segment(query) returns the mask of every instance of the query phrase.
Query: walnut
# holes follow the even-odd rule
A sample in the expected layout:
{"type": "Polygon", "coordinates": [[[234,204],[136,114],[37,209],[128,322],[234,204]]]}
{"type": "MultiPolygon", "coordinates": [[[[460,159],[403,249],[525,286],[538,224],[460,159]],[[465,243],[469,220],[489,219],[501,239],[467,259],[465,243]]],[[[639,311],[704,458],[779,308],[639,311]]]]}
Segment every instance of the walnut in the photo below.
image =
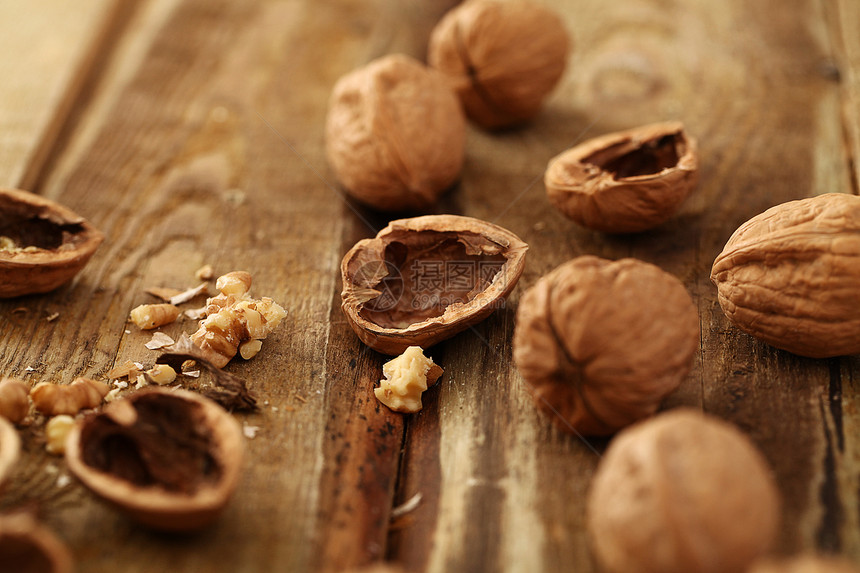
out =
{"type": "Polygon", "coordinates": [[[64,206],[39,196],[23,191],[8,189],[0,189],[0,236],[5,237],[0,248],[0,298],[6,298],[51,291],[70,281],[88,262],[103,240],[103,234],[85,220],[64,206]]]}
{"type": "Polygon", "coordinates": [[[810,555],[806,555],[792,558],[775,560],[768,559],[758,562],[747,573],[860,573],[860,569],[851,562],[845,559],[833,557],[821,557],[810,555]]]}
{"type": "Polygon", "coordinates": [[[725,314],[737,327],[773,346],[804,356],[820,358],[860,353],[860,216],[860,196],[834,193],[785,203],[771,208],[748,221],[735,231],[712,266],[711,279],[717,285],[719,302],[725,314]]]}
{"type": "Polygon", "coordinates": [[[59,415],[51,418],[47,423],[45,427],[46,449],[49,454],[63,454],[65,451],[65,442],[71,430],[76,423],[74,418],[69,415],[59,415]]]}
{"type": "Polygon", "coordinates": [[[185,531],[199,528],[213,521],[222,512],[238,483],[244,444],[241,427],[226,411],[211,400],[185,390],[152,387],[108,404],[101,413],[88,415],[71,433],[66,443],[66,459],[70,470],[92,492],[140,522],[153,528],[168,531],[185,531]]]}
{"type": "Polygon", "coordinates": [[[458,333],[485,318],[504,303],[505,297],[512,291],[522,272],[528,245],[508,230],[474,218],[450,215],[430,215],[393,221],[374,238],[361,240],[344,256],[341,267],[343,285],[342,308],[352,328],[365,344],[384,354],[398,355],[411,346],[429,347],[458,333]]]}
{"type": "Polygon", "coordinates": [[[0,417],[0,489],[10,476],[20,453],[20,437],[12,424],[2,417],[0,417]]]}
{"type": "Polygon", "coordinates": [[[613,439],[598,466],[587,499],[587,527],[594,555],[606,573],[745,573],[752,562],[773,546],[779,525],[779,498],[777,488],[766,461],[746,436],[734,427],[718,419],[693,410],[681,409],[660,415],[624,430],[613,439]]]}
{"type": "Polygon", "coordinates": [[[110,389],[108,385],[88,378],[79,377],[70,384],[62,385],[45,382],[36,385],[30,392],[30,396],[37,411],[50,416],[54,416],[63,414],[72,415],[76,414],[83,409],[89,409],[98,407],[110,389]]]}
{"type": "Polygon", "coordinates": [[[520,298],[513,343],[513,357],[519,371],[528,384],[537,407],[551,418],[560,429],[588,435],[607,435],[655,412],[663,399],[676,388],[689,372],[692,358],[699,344],[699,326],[698,313],[682,283],[676,278],[653,265],[632,258],[613,262],[592,256],[583,256],[567,262],[542,278],[520,298]]]}
{"type": "Polygon", "coordinates": [[[442,368],[435,364],[431,358],[424,356],[420,346],[410,346],[400,356],[383,364],[383,371],[384,379],[380,381],[380,386],[374,390],[375,397],[392,410],[405,413],[416,413],[422,409],[421,395],[428,387],[436,382],[443,373],[442,368]]]}
{"type": "Polygon", "coordinates": [[[20,422],[26,417],[29,412],[29,387],[21,381],[9,378],[3,378],[0,381],[0,417],[3,417],[16,424],[20,422]]]}
{"type": "Polygon", "coordinates": [[[3,571],[23,573],[72,573],[74,568],[71,553],[62,541],[52,532],[40,523],[29,513],[20,512],[12,514],[0,515],[0,563],[3,571]]]}
{"type": "Polygon", "coordinates": [[[591,139],[564,152],[550,160],[545,176],[545,185],[550,202],[575,222],[592,229],[612,233],[629,233],[647,230],[665,222],[676,212],[694,188],[698,178],[698,155],[696,141],[685,134],[683,126],[680,122],[667,122],[648,125],[591,139]]]}
{"type": "Polygon", "coordinates": [[[174,322],[178,317],[180,313],[179,308],[169,303],[163,304],[147,304],[141,305],[133,309],[130,314],[130,320],[139,328],[145,330],[153,329],[174,322]]]}
{"type": "Polygon", "coordinates": [[[566,67],[570,41],[561,19],[552,11],[540,4],[520,1],[470,0],[451,10],[442,18],[432,32],[428,53],[428,62],[447,77],[459,96],[468,116],[482,127],[495,128],[510,126],[529,120],[539,112],[546,97],[557,84],[566,67]]]}
{"type": "Polygon", "coordinates": [[[326,148],[329,161],[347,192],[360,201],[380,210],[424,209],[435,203],[436,199],[458,179],[464,159],[465,121],[456,96],[437,72],[404,55],[390,55],[377,60],[346,75],[337,82],[330,101],[326,125],[326,148]]]}

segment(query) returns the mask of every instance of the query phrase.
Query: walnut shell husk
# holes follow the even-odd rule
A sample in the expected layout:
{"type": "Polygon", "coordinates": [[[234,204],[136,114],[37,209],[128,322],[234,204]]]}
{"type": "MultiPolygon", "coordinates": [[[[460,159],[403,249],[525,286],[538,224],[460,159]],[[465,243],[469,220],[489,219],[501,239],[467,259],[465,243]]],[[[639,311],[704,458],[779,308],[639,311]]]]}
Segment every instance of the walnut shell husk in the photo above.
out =
{"type": "Polygon", "coordinates": [[[593,256],[582,256],[563,264],[542,278],[520,298],[513,341],[513,358],[531,393],[537,407],[562,430],[587,435],[609,435],[630,424],[656,412],[663,399],[678,387],[690,370],[692,359],[699,345],[699,323],[697,310],[683,284],[674,276],[651,264],[628,258],[613,262],[593,256]]]}
{"type": "Polygon", "coordinates": [[[21,444],[19,435],[13,425],[3,417],[0,417],[0,490],[11,475],[19,456],[21,444]]]}
{"type": "Polygon", "coordinates": [[[549,201],[570,219],[588,228],[609,233],[628,233],[644,231],[662,224],[673,216],[695,187],[698,179],[698,154],[696,141],[685,133],[682,122],[673,121],[647,125],[632,129],[608,134],[589,140],[566,151],[551,159],[546,170],[544,180],[549,201]]]}
{"type": "Polygon", "coordinates": [[[711,278],[717,287],[719,302],[725,314],[736,327],[771,345],[802,356],[821,358],[860,353],[860,197],[837,192],[777,205],[752,218],[737,229],[713,264],[711,278]]]}
{"type": "Polygon", "coordinates": [[[457,93],[468,117],[487,130],[515,126],[531,119],[539,113],[546,98],[558,83],[566,67],[570,44],[570,39],[559,16],[542,5],[523,1],[470,0],[451,10],[442,18],[432,32],[428,50],[428,63],[443,73],[457,93]]]}
{"type": "Polygon", "coordinates": [[[860,569],[847,559],[827,556],[802,555],[797,557],[782,559],[768,559],[758,562],[747,573],[860,573],[860,569]]]}
{"type": "Polygon", "coordinates": [[[0,565],[3,571],[22,573],[73,573],[73,559],[65,544],[48,529],[36,521],[34,517],[27,513],[0,515],[0,565]]]}
{"type": "Polygon", "coordinates": [[[432,32],[428,50],[428,63],[444,74],[456,91],[470,119],[486,129],[508,127],[525,122],[538,114],[545,99],[558,83],[566,67],[571,41],[559,16],[543,5],[524,1],[470,0],[451,10],[441,19],[432,32]]]}
{"type": "Polygon", "coordinates": [[[430,215],[393,221],[373,238],[360,241],[347,252],[342,261],[342,308],[352,328],[365,344],[384,354],[399,355],[410,346],[429,347],[456,334],[486,318],[497,308],[502,307],[523,271],[528,245],[513,233],[501,227],[475,218],[451,215],[430,215]]]}
{"type": "Polygon", "coordinates": [[[408,56],[393,54],[376,60],[342,77],[335,86],[330,100],[326,124],[326,149],[329,162],[346,191],[357,200],[380,210],[422,210],[434,204],[440,195],[457,181],[464,161],[465,135],[465,119],[455,94],[437,72],[408,56]]]}
{"type": "Polygon", "coordinates": [[[103,240],[103,234],[84,219],[66,207],[34,194],[14,189],[0,189],[0,237],[11,239],[17,247],[10,250],[0,250],[0,299],[49,292],[70,281],[88,262],[103,240]]]}
{"type": "Polygon", "coordinates": [[[681,409],[662,414],[626,429],[613,439],[599,464],[588,494],[586,523],[594,555],[606,573],[744,573],[755,560],[769,550],[775,540],[780,520],[780,502],[777,487],[766,461],[746,436],[730,424],[697,411],[681,409]]]}
{"type": "Polygon", "coordinates": [[[237,422],[222,408],[211,400],[185,390],[153,388],[134,393],[127,398],[113,402],[100,413],[88,416],[72,430],[66,443],[66,458],[70,471],[93,493],[144,525],[163,531],[185,531],[198,529],[212,522],[223,510],[238,484],[244,446],[242,431],[237,422]]]}

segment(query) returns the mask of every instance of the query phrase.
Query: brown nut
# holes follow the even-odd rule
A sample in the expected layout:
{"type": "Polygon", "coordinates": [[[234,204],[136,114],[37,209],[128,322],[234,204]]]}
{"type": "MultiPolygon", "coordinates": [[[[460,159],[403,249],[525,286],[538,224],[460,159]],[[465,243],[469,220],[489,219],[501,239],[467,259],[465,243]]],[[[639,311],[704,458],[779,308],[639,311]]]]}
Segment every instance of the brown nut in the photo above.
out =
{"type": "Polygon", "coordinates": [[[689,371],[692,358],[699,344],[699,326],[698,313],[682,283],[678,279],[655,266],[635,259],[624,259],[614,262],[591,256],[582,256],[563,264],[541,279],[520,298],[513,341],[513,357],[519,371],[529,386],[537,407],[551,418],[560,429],[587,435],[608,435],[655,412],[664,398],[678,387],[689,371]]]}
{"type": "Polygon", "coordinates": [[[570,41],[561,19],[552,11],[540,4],[522,1],[470,0],[449,11],[434,28],[428,50],[428,62],[447,77],[457,92],[468,116],[483,127],[492,129],[514,125],[530,119],[540,111],[544,100],[557,84],[566,67],[570,41]]]}
{"type": "Polygon", "coordinates": [[[393,355],[401,354],[410,346],[428,347],[452,336],[485,318],[504,303],[505,298],[513,289],[523,270],[528,245],[508,230],[475,218],[450,215],[431,215],[393,221],[374,238],[361,240],[345,255],[340,268],[343,283],[342,308],[352,328],[364,343],[381,353],[393,355]]]}
{"type": "Polygon", "coordinates": [[[10,476],[20,453],[20,437],[12,424],[2,417],[0,417],[0,488],[10,476]]]}
{"type": "Polygon", "coordinates": [[[771,345],[802,356],[821,358],[860,353],[860,196],[835,193],[785,203],[771,208],[743,224],[730,238],[712,267],[711,280],[717,285],[719,302],[728,319],[745,332],[771,345]]]}
{"type": "Polygon", "coordinates": [[[747,573],[860,573],[860,569],[846,559],[831,557],[822,557],[810,555],[806,555],[792,558],[773,560],[769,559],[758,562],[747,573]]]}
{"type": "Polygon", "coordinates": [[[600,136],[573,147],[550,160],[545,175],[545,185],[550,202],[572,220],[591,229],[612,233],[629,233],[647,230],[665,222],[676,212],[694,188],[698,178],[698,154],[695,140],[687,136],[680,122],[664,122],[600,136]]]}
{"type": "Polygon", "coordinates": [[[33,401],[35,409],[43,414],[51,416],[62,415],[74,415],[83,409],[89,409],[98,407],[110,389],[108,385],[95,380],[79,377],[70,384],[63,385],[46,382],[37,384],[30,392],[30,396],[33,401]]]}
{"type": "Polygon", "coordinates": [[[64,206],[31,193],[10,189],[0,189],[0,278],[0,299],[51,291],[71,280],[86,264],[104,239],[103,234],[85,220],[64,206]]]}
{"type": "Polygon", "coordinates": [[[111,403],[100,413],[88,416],[70,433],[66,446],[66,459],[70,470],[93,493],[147,526],[164,531],[183,531],[197,529],[213,521],[226,505],[238,483],[244,446],[241,428],[227,412],[211,400],[185,390],[153,388],[143,390],[111,403]]]}
{"type": "Polygon", "coordinates": [[[29,412],[29,396],[30,388],[24,383],[18,380],[10,378],[3,378],[0,381],[0,417],[5,418],[11,422],[16,424],[22,421],[29,412]]]}
{"type": "Polygon", "coordinates": [[[0,567],[5,571],[20,573],[71,573],[73,569],[73,559],[68,549],[49,529],[38,523],[32,515],[25,513],[0,515],[0,567]]]}
{"type": "Polygon", "coordinates": [[[330,101],[326,125],[326,148],[329,161],[347,192],[360,201],[380,210],[423,209],[435,203],[438,197],[458,179],[464,159],[465,133],[465,120],[456,96],[437,72],[404,55],[391,55],[379,59],[344,76],[336,84],[330,101]]]}
{"type": "Polygon", "coordinates": [[[718,419],[692,410],[682,409],[659,415],[629,428],[615,437],[598,465],[587,499],[587,527],[594,555],[605,573],[742,573],[774,543],[779,523],[779,498],[777,488],[766,461],[746,436],[734,427],[718,419]]]}

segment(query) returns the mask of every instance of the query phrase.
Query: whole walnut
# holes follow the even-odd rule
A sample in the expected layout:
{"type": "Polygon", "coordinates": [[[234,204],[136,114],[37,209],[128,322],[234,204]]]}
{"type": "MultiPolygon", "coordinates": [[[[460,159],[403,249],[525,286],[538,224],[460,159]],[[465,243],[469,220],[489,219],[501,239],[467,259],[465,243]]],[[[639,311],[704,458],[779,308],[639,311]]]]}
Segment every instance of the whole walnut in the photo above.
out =
{"type": "Polygon", "coordinates": [[[625,430],[613,439],[598,466],[587,499],[587,528],[594,555],[606,573],[742,573],[774,543],[780,519],[778,491],[766,461],[746,436],[730,424],[697,411],[681,409],[659,415],[625,430]]]}
{"type": "Polygon", "coordinates": [[[841,558],[806,555],[787,559],[773,560],[765,560],[757,563],[750,569],[748,573],[860,573],[860,569],[849,561],[841,558]]]}
{"type": "Polygon", "coordinates": [[[557,84],[566,66],[570,41],[561,19],[553,12],[539,4],[521,1],[469,0],[447,13],[434,28],[429,44],[428,59],[430,65],[447,75],[456,90],[469,117],[484,128],[500,128],[520,123],[532,118],[539,112],[544,100],[557,84]]]}
{"type": "Polygon", "coordinates": [[[326,126],[326,148],[329,161],[347,192],[359,201],[381,210],[424,209],[433,204],[442,193],[458,180],[464,158],[465,136],[465,120],[456,96],[438,72],[405,55],[390,55],[374,61],[342,77],[335,86],[329,105],[326,126]]]}
{"type": "Polygon", "coordinates": [[[614,262],[592,256],[583,256],[567,262],[542,278],[522,296],[519,305],[513,342],[513,355],[517,368],[527,383],[538,408],[550,417],[560,429],[587,435],[608,435],[655,412],[663,399],[676,388],[688,373],[699,342],[699,323],[697,310],[685,288],[678,279],[655,266],[635,259],[624,259],[614,262]]]}
{"type": "Polygon", "coordinates": [[[860,353],[860,196],[834,193],[780,204],[749,220],[735,231],[712,266],[711,279],[717,285],[719,302],[725,314],[737,327],[771,345],[802,356],[821,358],[860,353]]]}

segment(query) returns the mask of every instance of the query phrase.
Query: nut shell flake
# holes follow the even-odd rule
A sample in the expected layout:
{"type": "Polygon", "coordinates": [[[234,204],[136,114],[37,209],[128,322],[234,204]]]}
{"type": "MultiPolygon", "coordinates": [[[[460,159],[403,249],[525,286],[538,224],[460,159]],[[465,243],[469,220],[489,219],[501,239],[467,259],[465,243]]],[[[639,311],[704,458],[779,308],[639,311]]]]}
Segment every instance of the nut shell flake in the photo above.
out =
{"type": "Polygon", "coordinates": [[[545,175],[545,185],[550,202],[574,221],[589,228],[610,233],[627,233],[644,231],[665,222],[677,211],[696,185],[698,177],[698,156],[696,141],[685,134],[683,126],[680,122],[664,122],[600,136],[573,147],[550,160],[545,175]]]}
{"type": "Polygon", "coordinates": [[[748,221],[735,231],[713,264],[711,279],[717,285],[719,302],[725,314],[737,327],[771,345],[799,355],[820,358],[860,353],[860,196],[834,193],[785,203],[771,208],[748,221]]]}
{"type": "Polygon", "coordinates": [[[624,259],[614,262],[592,256],[582,256],[560,266],[537,282],[520,299],[513,342],[513,357],[519,371],[527,383],[537,406],[562,430],[588,435],[607,435],[656,412],[663,398],[676,389],[690,370],[692,358],[699,344],[699,323],[697,311],[683,284],[675,277],[655,266],[635,259],[624,259]]]}
{"type": "Polygon", "coordinates": [[[103,234],[81,217],[62,205],[31,193],[10,189],[0,189],[0,298],[8,298],[51,291],[68,282],[85,266],[103,240],[103,234]]]}
{"type": "Polygon", "coordinates": [[[393,221],[374,238],[361,240],[344,256],[341,267],[343,285],[342,308],[352,328],[364,343],[383,354],[399,355],[410,346],[428,347],[452,336],[485,318],[504,303],[505,298],[513,289],[523,270],[528,245],[509,231],[493,224],[469,217],[449,215],[431,215],[393,221]]]}

